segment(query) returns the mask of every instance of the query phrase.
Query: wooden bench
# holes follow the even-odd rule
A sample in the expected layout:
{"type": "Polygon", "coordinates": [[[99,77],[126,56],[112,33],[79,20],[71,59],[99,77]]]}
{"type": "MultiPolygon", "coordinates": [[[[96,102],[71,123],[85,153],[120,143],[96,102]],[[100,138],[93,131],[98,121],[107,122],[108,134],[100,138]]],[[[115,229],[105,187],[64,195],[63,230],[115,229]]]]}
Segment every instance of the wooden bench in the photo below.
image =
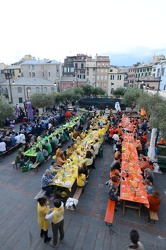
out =
{"type": "MultiPolygon", "coordinates": [[[[83,188],[81,187],[77,187],[77,188],[74,194],[73,198],[79,200],[81,194],[83,190],[83,188]]],[[[69,207],[68,210],[75,211],[75,208],[73,207],[69,207]]]]}
{"type": "Polygon", "coordinates": [[[17,162],[13,161],[12,160],[11,165],[14,167],[12,168],[17,170],[18,169],[18,165],[16,164],[21,164],[19,162],[15,163],[17,162]]]}
{"type": "Polygon", "coordinates": [[[46,191],[42,189],[41,189],[38,194],[34,197],[35,200],[39,200],[38,199],[43,197],[45,195],[46,191]]]}
{"type": "Polygon", "coordinates": [[[34,172],[38,172],[38,168],[41,163],[39,161],[38,163],[34,163],[31,167],[33,170],[34,168],[34,172]]]}
{"type": "Polygon", "coordinates": [[[149,210],[149,221],[148,219],[149,223],[151,219],[155,224],[155,221],[158,221],[158,216],[157,212],[153,212],[149,210]]]}
{"type": "Polygon", "coordinates": [[[105,216],[104,220],[106,223],[106,225],[110,224],[112,227],[114,215],[115,209],[115,201],[111,200],[108,200],[108,202],[105,216]]]}

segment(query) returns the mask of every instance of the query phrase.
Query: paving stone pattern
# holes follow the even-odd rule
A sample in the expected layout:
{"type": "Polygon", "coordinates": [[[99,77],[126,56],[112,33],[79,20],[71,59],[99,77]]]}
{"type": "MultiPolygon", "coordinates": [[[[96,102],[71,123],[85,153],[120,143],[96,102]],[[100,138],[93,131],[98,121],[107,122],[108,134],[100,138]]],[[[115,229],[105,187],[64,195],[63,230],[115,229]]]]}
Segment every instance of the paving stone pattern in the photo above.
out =
{"type": "MultiPolygon", "coordinates": [[[[58,250],[107,250],[111,249],[122,250],[130,243],[129,236],[130,229],[135,229],[139,231],[140,235],[140,239],[143,243],[146,250],[166,250],[166,218],[165,214],[166,202],[166,197],[164,193],[166,189],[165,175],[155,174],[155,185],[159,190],[162,196],[162,202],[159,214],[159,221],[154,225],[147,223],[148,217],[148,212],[146,208],[142,206],[141,217],[139,220],[137,210],[126,209],[124,217],[122,214],[122,206],[119,207],[114,217],[114,222],[112,227],[107,226],[104,222],[104,218],[108,199],[107,196],[107,187],[105,184],[109,177],[110,164],[113,159],[112,147],[108,144],[104,144],[104,158],[96,158],[96,169],[93,169],[90,173],[89,183],[81,197],[75,214],[70,211],[65,211],[65,237],[63,242],[59,246],[58,250]]],[[[37,222],[36,203],[34,197],[40,190],[41,177],[45,169],[49,167],[52,160],[51,159],[39,167],[39,172],[34,174],[33,170],[24,173],[13,169],[11,163],[15,159],[15,153],[5,157],[0,160],[0,223],[1,227],[0,234],[0,249],[5,250],[38,250],[53,249],[48,243],[44,244],[43,240],[39,236],[39,230],[37,222]]],[[[49,228],[49,235],[53,234],[49,228]]]]}

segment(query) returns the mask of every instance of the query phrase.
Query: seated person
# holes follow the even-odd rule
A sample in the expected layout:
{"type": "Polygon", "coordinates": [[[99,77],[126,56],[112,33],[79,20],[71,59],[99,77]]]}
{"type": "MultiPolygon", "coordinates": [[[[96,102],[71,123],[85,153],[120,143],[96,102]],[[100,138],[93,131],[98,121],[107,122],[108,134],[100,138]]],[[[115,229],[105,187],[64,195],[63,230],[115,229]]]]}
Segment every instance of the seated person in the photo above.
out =
{"type": "Polygon", "coordinates": [[[19,163],[21,165],[19,166],[24,166],[24,160],[22,152],[19,150],[18,149],[17,154],[15,160],[15,164],[19,163]]]}
{"type": "Polygon", "coordinates": [[[108,196],[110,200],[112,200],[116,201],[116,202],[120,200],[119,197],[120,195],[118,187],[119,185],[118,176],[113,176],[110,180],[108,186],[109,187],[108,192],[108,196]]]}
{"type": "Polygon", "coordinates": [[[86,177],[87,180],[89,176],[88,173],[88,169],[85,165],[84,163],[81,168],[80,166],[80,168],[82,172],[86,177]]]}
{"type": "Polygon", "coordinates": [[[160,141],[156,144],[161,145],[165,145],[166,143],[164,139],[165,138],[160,138],[160,141]]]}
{"type": "Polygon", "coordinates": [[[56,162],[52,162],[50,168],[49,167],[51,174],[56,175],[56,174],[59,170],[61,168],[58,167],[56,162]]]}
{"type": "Polygon", "coordinates": [[[148,168],[144,170],[144,178],[145,180],[148,179],[153,185],[153,171],[148,168]]]}
{"type": "Polygon", "coordinates": [[[11,145],[10,138],[7,136],[5,136],[4,141],[6,144],[6,146],[7,150],[10,149],[11,145]]]}
{"type": "Polygon", "coordinates": [[[153,212],[158,212],[159,210],[160,205],[161,201],[159,192],[157,191],[159,190],[154,189],[153,191],[152,189],[152,194],[149,194],[148,196],[149,206],[150,204],[149,210],[153,212]]]}
{"type": "Polygon", "coordinates": [[[36,156],[36,162],[34,163],[42,163],[44,160],[44,156],[39,147],[37,147],[36,150],[37,155],[36,156]]]}
{"type": "Polygon", "coordinates": [[[49,155],[51,155],[52,151],[52,148],[50,143],[47,139],[45,142],[45,145],[47,149],[49,155]]]}
{"type": "Polygon", "coordinates": [[[10,141],[11,147],[14,147],[16,144],[15,135],[14,131],[10,136],[10,141]]]}
{"type": "Polygon", "coordinates": [[[94,152],[96,157],[97,156],[99,151],[100,146],[98,140],[99,139],[96,139],[93,146],[94,148],[94,152]]]}
{"type": "Polygon", "coordinates": [[[86,167],[90,170],[91,168],[95,168],[93,164],[93,156],[91,152],[92,151],[87,151],[86,153],[86,157],[84,163],[86,167]]]}
{"type": "Polygon", "coordinates": [[[66,150],[66,159],[69,158],[72,153],[72,147],[73,146],[69,145],[66,150]]]}
{"type": "Polygon", "coordinates": [[[49,155],[47,150],[46,145],[42,145],[42,152],[45,159],[46,161],[48,159],[48,155],[49,155]]]}
{"type": "Polygon", "coordinates": [[[114,173],[118,173],[120,176],[121,170],[121,166],[119,162],[116,162],[111,169],[110,174],[110,178],[111,178],[116,174],[114,173]]]}
{"type": "Polygon", "coordinates": [[[1,154],[6,151],[6,144],[0,137],[0,154],[1,154]]]}
{"type": "Polygon", "coordinates": [[[56,151],[56,157],[58,158],[62,152],[62,146],[58,146],[57,150],[56,151]]]}
{"type": "Polygon", "coordinates": [[[144,185],[146,189],[147,194],[152,194],[152,191],[154,188],[153,184],[147,179],[146,178],[143,182],[144,185]]]}
{"type": "Polygon", "coordinates": [[[54,175],[51,174],[49,169],[47,169],[43,175],[42,178],[41,185],[42,189],[46,191],[46,194],[49,198],[54,191],[54,187],[49,185],[52,183],[53,183],[53,181],[54,175]]]}
{"type": "Polygon", "coordinates": [[[82,187],[85,188],[88,184],[88,180],[86,180],[86,175],[84,174],[82,169],[80,168],[78,168],[77,184],[78,187],[82,187]]]}
{"type": "Polygon", "coordinates": [[[64,156],[63,152],[61,152],[57,159],[57,164],[59,167],[63,167],[62,166],[65,162],[64,156]]]}
{"type": "Polygon", "coordinates": [[[140,163],[140,167],[143,172],[146,168],[150,168],[150,166],[148,161],[145,156],[140,163]]]}

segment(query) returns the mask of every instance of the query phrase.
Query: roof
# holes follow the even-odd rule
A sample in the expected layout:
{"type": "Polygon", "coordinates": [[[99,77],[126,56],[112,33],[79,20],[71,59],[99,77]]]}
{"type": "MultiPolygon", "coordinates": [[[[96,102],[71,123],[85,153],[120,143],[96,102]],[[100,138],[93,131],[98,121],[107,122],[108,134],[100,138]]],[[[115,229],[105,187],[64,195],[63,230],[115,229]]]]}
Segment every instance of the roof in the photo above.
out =
{"type": "MultiPolygon", "coordinates": [[[[14,83],[14,86],[26,85],[27,86],[33,85],[42,86],[40,85],[45,86],[43,85],[48,86],[46,85],[54,86],[54,83],[51,82],[47,80],[39,78],[30,78],[21,77],[13,79],[14,83]]],[[[6,84],[8,85],[9,83],[7,79],[6,81],[1,83],[1,85],[6,85],[6,84]]],[[[12,78],[11,80],[11,85],[12,83],[12,78]]]]}
{"type": "Polygon", "coordinates": [[[60,62],[55,61],[57,60],[52,60],[47,59],[43,60],[28,60],[24,61],[21,65],[38,65],[36,64],[41,65],[50,64],[48,65],[53,64],[60,64],[60,62]]]}

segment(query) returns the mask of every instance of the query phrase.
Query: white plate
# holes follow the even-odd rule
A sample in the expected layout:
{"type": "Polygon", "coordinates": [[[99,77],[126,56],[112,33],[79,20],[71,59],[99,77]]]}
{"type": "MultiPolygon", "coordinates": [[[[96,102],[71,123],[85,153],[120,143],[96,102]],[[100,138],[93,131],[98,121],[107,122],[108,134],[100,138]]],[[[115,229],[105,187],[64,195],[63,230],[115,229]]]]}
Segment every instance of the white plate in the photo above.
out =
{"type": "Polygon", "coordinates": [[[56,180],[55,181],[56,184],[60,183],[60,180],[58,179],[56,180]]]}
{"type": "Polygon", "coordinates": [[[67,181],[64,183],[66,187],[70,187],[71,185],[71,181],[67,181]]]}

